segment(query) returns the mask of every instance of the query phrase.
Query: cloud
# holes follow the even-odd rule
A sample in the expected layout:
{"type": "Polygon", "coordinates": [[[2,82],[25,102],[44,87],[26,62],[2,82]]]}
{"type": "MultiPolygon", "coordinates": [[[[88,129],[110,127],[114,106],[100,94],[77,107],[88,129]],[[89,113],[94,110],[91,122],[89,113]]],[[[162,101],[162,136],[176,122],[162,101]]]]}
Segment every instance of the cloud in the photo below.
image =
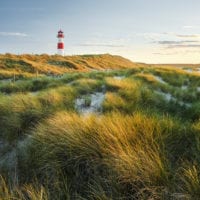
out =
{"type": "Polygon", "coordinates": [[[172,48],[168,50],[166,48],[166,51],[154,52],[151,54],[155,55],[168,56],[175,55],[179,55],[177,54],[181,55],[190,54],[195,54],[193,53],[198,54],[200,54],[200,51],[198,49],[188,48],[177,48],[179,49],[175,48],[174,49],[172,48]]]}
{"type": "Polygon", "coordinates": [[[0,32],[0,36],[9,36],[22,37],[26,37],[29,36],[25,33],[15,32],[0,32]]]}
{"type": "Polygon", "coordinates": [[[178,44],[176,45],[169,45],[165,48],[171,49],[178,48],[200,48],[200,44],[178,44]]]}
{"type": "Polygon", "coordinates": [[[190,53],[195,54],[193,53],[197,54],[196,53],[200,54],[200,51],[197,49],[186,49],[182,52],[185,53],[190,53]]]}
{"type": "Polygon", "coordinates": [[[200,41],[195,40],[197,41],[193,40],[189,40],[175,41],[169,41],[165,40],[163,41],[157,41],[156,43],[163,45],[180,45],[190,43],[196,43],[200,41]]]}
{"type": "Polygon", "coordinates": [[[139,33],[135,35],[137,36],[141,36],[148,40],[155,40],[159,38],[161,38],[166,34],[164,33],[157,33],[149,32],[151,33],[146,32],[148,33],[139,33]]]}
{"type": "Polygon", "coordinates": [[[99,43],[95,44],[91,43],[92,44],[88,43],[85,43],[87,44],[79,44],[79,46],[92,47],[109,47],[113,48],[122,47],[126,47],[124,45],[120,45],[110,44],[99,44],[101,43],[97,44],[99,43]]]}
{"type": "Polygon", "coordinates": [[[159,52],[155,52],[151,54],[158,55],[174,55],[179,53],[177,52],[170,52],[172,53],[162,52],[163,53],[159,52]]]}
{"type": "Polygon", "coordinates": [[[185,29],[190,29],[194,28],[194,26],[188,25],[182,27],[185,29]]]}
{"type": "Polygon", "coordinates": [[[164,32],[163,35],[168,36],[170,36],[180,38],[192,38],[190,39],[195,38],[200,38],[200,34],[181,34],[173,32],[164,32]]]}
{"type": "Polygon", "coordinates": [[[172,41],[165,40],[161,41],[153,42],[163,46],[166,49],[185,48],[199,48],[200,46],[200,41],[198,40],[179,40],[175,41],[177,40],[172,41]]]}
{"type": "Polygon", "coordinates": [[[181,28],[186,29],[196,29],[200,28],[200,26],[196,25],[186,25],[181,28]]]}
{"type": "Polygon", "coordinates": [[[187,34],[189,35],[181,34],[176,34],[176,37],[183,38],[200,38],[200,34],[187,34]]]}
{"type": "Polygon", "coordinates": [[[181,34],[173,32],[164,32],[162,33],[146,33],[138,34],[136,35],[141,36],[145,38],[146,39],[155,41],[159,39],[170,38],[182,38],[180,39],[186,38],[188,39],[189,37],[192,41],[192,39],[197,39],[197,37],[200,41],[200,34],[181,34]]]}

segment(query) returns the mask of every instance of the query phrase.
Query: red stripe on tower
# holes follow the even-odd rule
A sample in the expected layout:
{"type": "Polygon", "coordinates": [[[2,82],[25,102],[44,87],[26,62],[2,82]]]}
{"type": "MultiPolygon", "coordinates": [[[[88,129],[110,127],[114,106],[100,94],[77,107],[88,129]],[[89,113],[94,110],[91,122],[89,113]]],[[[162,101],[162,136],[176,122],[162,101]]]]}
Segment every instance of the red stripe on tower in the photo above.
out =
{"type": "Polygon", "coordinates": [[[57,45],[57,49],[64,49],[64,43],[58,43],[57,45]]]}
{"type": "Polygon", "coordinates": [[[57,37],[58,39],[57,47],[58,53],[58,55],[64,56],[64,34],[62,30],[58,31],[57,37]]]}

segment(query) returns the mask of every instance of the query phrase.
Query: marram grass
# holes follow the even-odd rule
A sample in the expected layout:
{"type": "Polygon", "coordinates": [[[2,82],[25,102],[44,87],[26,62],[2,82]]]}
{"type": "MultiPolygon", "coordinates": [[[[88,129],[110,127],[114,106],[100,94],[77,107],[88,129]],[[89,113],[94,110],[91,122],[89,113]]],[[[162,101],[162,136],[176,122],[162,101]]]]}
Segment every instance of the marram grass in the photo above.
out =
{"type": "MultiPolygon", "coordinates": [[[[41,183],[45,182],[46,177],[55,176],[62,190],[63,185],[67,185],[68,191],[67,195],[81,197],[90,199],[92,194],[100,192],[105,198],[109,199],[127,198],[125,199],[152,198],[161,199],[162,195],[170,199],[177,191],[183,195],[188,195],[192,197],[191,191],[195,190],[199,191],[197,184],[200,178],[195,175],[199,170],[188,172],[184,171],[186,184],[181,176],[177,179],[182,185],[177,185],[173,180],[180,168],[172,163],[174,158],[169,156],[170,154],[168,144],[174,138],[176,134],[183,134],[184,127],[180,128],[180,122],[176,120],[174,121],[168,117],[158,118],[158,116],[148,116],[138,112],[131,115],[126,115],[115,112],[98,117],[94,115],[83,117],[74,113],[60,112],[39,125],[33,132],[32,141],[27,150],[34,152],[34,156],[26,157],[25,166],[21,166],[21,175],[26,177],[25,171],[31,177],[36,175],[28,167],[35,166],[35,170],[41,183]],[[91,184],[96,184],[96,188],[93,187],[91,192],[91,184]],[[194,174],[194,178],[190,175],[190,173],[194,174]]],[[[52,183],[46,183],[48,188],[52,187],[49,194],[56,193],[56,189],[52,183]]],[[[184,153],[181,151],[176,153],[183,157],[184,153]]],[[[170,148],[176,148],[171,146],[170,148]]]]}
{"type": "MultiPolygon", "coordinates": [[[[0,88],[1,93],[0,98],[0,155],[4,162],[11,160],[13,153],[16,153],[16,165],[9,169],[0,160],[0,173],[5,177],[1,179],[0,199],[42,199],[46,200],[65,199],[110,199],[145,199],[193,199],[198,200],[200,196],[199,184],[200,180],[200,157],[200,131],[199,95],[198,88],[200,84],[198,77],[192,73],[187,72],[183,69],[177,70],[168,66],[158,66],[137,64],[137,68],[122,71],[103,71],[103,64],[109,65],[109,62],[104,60],[97,65],[95,60],[93,67],[101,68],[101,72],[95,71],[88,73],[69,73],[62,76],[56,77],[51,74],[47,77],[41,77],[29,78],[13,82],[2,81],[0,88]],[[75,99],[82,97],[87,97],[96,92],[105,92],[105,98],[102,104],[102,113],[81,116],[75,109],[75,99]],[[9,174],[11,169],[15,169],[17,178],[13,181],[9,174]],[[174,99],[168,100],[165,94],[170,94],[174,99]],[[156,76],[161,78],[167,84],[159,82],[156,76]]],[[[61,72],[70,69],[64,69],[65,65],[72,63],[78,67],[72,58],[63,58],[55,56],[49,57],[48,55],[34,56],[23,55],[20,59],[27,59],[23,69],[27,70],[28,64],[39,69],[39,64],[35,63],[39,58],[44,64],[45,74],[53,62],[47,64],[48,59],[59,59],[53,63],[57,65],[52,68],[53,72],[58,73],[58,64],[63,64],[61,72]]],[[[80,61],[84,61],[84,65],[90,65],[93,58],[98,61],[102,56],[82,56],[80,61]]],[[[18,60],[15,56],[7,55],[8,58],[18,60]]],[[[88,98],[88,107],[92,100],[88,98]]]]}

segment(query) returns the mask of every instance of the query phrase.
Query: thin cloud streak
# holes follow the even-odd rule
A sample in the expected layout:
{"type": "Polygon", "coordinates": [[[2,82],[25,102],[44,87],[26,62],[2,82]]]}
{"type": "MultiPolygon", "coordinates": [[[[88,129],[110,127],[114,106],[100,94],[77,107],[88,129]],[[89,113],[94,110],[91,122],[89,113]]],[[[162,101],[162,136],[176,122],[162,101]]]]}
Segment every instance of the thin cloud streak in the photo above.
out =
{"type": "Polygon", "coordinates": [[[180,44],[178,45],[170,45],[165,48],[169,49],[180,48],[200,48],[200,44],[180,44]]]}
{"type": "Polygon", "coordinates": [[[195,40],[197,41],[193,40],[189,40],[179,41],[169,41],[165,40],[167,41],[163,40],[165,41],[157,41],[156,43],[163,45],[178,45],[190,43],[197,43],[200,41],[195,40]]]}
{"type": "Polygon", "coordinates": [[[168,36],[172,36],[180,38],[199,38],[200,36],[200,34],[181,34],[173,32],[164,32],[163,35],[168,36]]]}
{"type": "Polygon", "coordinates": [[[179,48],[177,49],[185,48],[183,49],[188,48],[200,48],[200,44],[199,41],[195,41],[185,40],[186,41],[182,40],[184,41],[157,41],[156,43],[163,46],[166,49],[174,49],[179,48]]]}
{"type": "Polygon", "coordinates": [[[23,37],[27,37],[29,36],[25,33],[15,32],[0,32],[0,36],[10,36],[23,37]]]}
{"type": "Polygon", "coordinates": [[[173,32],[168,32],[158,33],[154,33],[148,32],[150,33],[146,32],[148,33],[136,34],[137,36],[141,36],[145,38],[146,39],[155,40],[159,38],[163,38],[163,37],[165,38],[169,36],[169,37],[182,38],[192,38],[190,39],[194,38],[197,39],[195,38],[200,38],[200,34],[181,34],[173,32]]]}
{"type": "Polygon", "coordinates": [[[126,47],[124,45],[120,45],[108,44],[79,44],[79,46],[92,47],[110,47],[115,48],[122,47],[126,47]]]}
{"type": "Polygon", "coordinates": [[[148,32],[144,33],[137,33],[134,35],[145,38],[147,40],[155,40],[159,38],[161,38],[166,34],[164,33],[159,33],[148,32]]]}
{"type": "Polygon", "coordinates": [[[187,25],[182,27],[185,29],[193,29],[195,27],[191,25],[187,25]]]}
{"type": "Polygon", "coordinates": [[[175,35],[180,38],[200,38],[200,34],[194,34],[188,35],[180,34],[175,35]]]}
{"type": "Polygon", "coordinates": [[[151,54],[158,55],[173,55],[177,54],[177,52],[169,53],[164,53],[156,52],[151,54]]]}
{"type": "MultiPolygon", "coordinates": [[[[161,37],[153,40],[152,39],[150,43],[159,45],[160,46],[167,50],[168,49],[176,49],[179,51],[182,49],[199,49],[200,47],[200,34],[182,34],[171,32],[167,32],[163,33],[153,34],[155,36],[163,36],[161,37]]],[[[159,55],[158,53],[157,55],[159,55]]]]}
{"type": "Polygon", "coordinates": [[[196,29],[200,28],[200,26],[198,25],[186,25],[181,28],[186,29],[196,29]]]}

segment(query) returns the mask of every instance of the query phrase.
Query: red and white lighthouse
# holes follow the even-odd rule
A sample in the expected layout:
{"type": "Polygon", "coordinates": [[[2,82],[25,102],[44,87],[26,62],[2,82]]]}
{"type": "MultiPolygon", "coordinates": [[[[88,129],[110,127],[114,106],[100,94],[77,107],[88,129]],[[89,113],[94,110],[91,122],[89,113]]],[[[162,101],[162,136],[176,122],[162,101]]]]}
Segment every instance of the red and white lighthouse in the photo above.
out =
{"type": "Polygon", "coordinates": [[[58,39],[57,49],[58,51],[58,55],[64,56],[64,34],[62,30],[59,30],[58,33],[57,37],[58,39]]]}

